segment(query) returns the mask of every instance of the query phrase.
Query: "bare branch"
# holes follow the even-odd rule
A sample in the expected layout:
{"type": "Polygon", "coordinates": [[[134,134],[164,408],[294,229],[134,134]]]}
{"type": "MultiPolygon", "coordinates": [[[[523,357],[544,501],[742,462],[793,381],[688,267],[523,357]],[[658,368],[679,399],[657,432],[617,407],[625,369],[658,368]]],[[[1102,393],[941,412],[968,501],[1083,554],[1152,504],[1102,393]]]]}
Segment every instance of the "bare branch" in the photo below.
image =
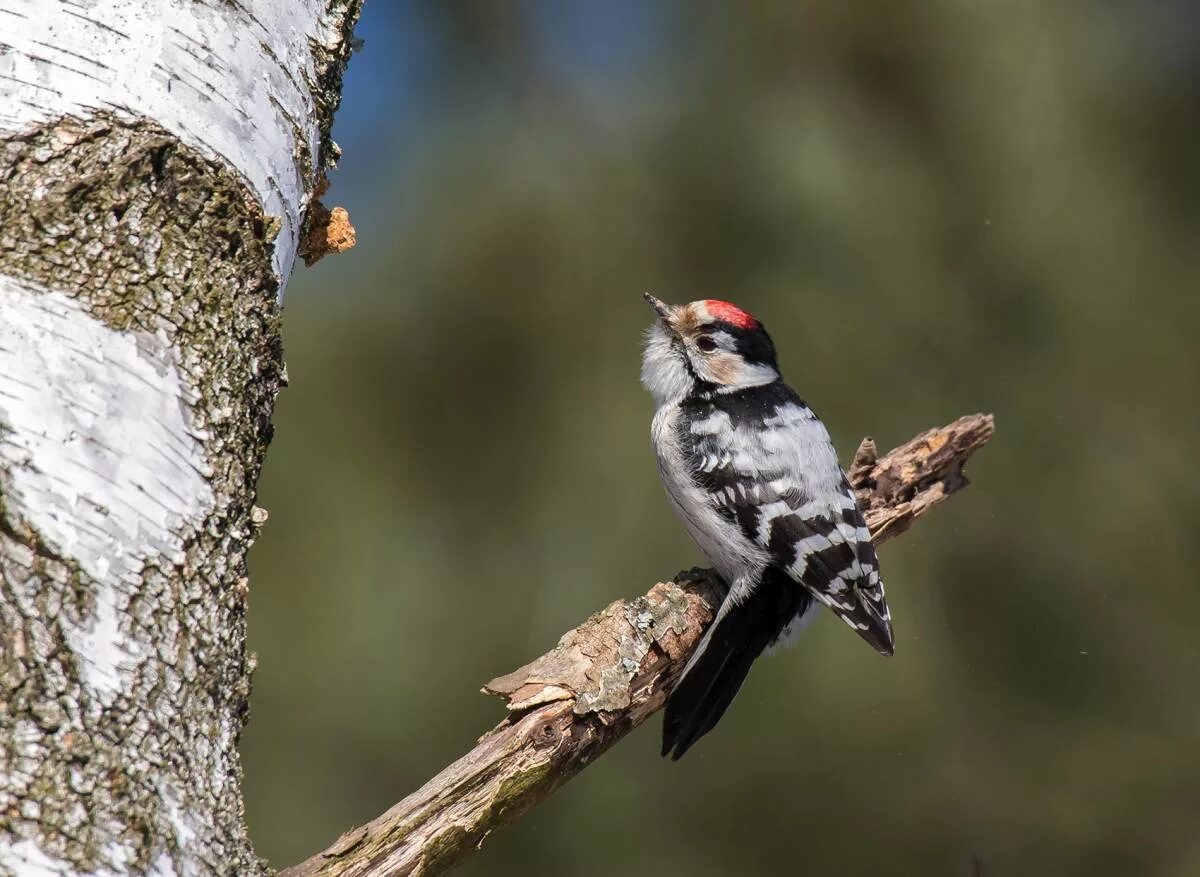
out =
{"type": "MultiPolygon", "coordinates": [[[[481,846],[491,832],[526,812],[662,707],[673,682],[702,635],[723,595],[723,585],[710,570],[692,569],[632,600],[618,600],[563,636],[554,649],[516,671],[488,682],[482,691],[505,698],[510,716],[481,738],[475,748],[372,822],[347,832],[325,851],[281,873],[280,877],[369,877],[443,873],[481,846]]],[[[976,414],[928,431],[878,459],[870,438],[861,445],[849,472],[876,544],[905,531],[918,517],[968,483],[962,471],[966,460],[989,440],[995,427],[992,415],[976,414]]]]}

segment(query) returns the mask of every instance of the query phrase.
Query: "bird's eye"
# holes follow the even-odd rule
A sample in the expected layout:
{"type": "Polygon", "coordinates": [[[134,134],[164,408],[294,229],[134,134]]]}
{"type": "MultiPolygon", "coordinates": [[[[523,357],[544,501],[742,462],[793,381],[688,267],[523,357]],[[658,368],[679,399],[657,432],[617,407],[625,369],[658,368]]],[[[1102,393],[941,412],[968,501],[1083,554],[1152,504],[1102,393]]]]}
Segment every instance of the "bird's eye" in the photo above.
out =
{"type": "Polygon", "coordinates": [[[705,336],[701,336],[696,342],[698,349],[704,352],[711,352],[716,349],[718,345],[711,337],[705,336]]]}

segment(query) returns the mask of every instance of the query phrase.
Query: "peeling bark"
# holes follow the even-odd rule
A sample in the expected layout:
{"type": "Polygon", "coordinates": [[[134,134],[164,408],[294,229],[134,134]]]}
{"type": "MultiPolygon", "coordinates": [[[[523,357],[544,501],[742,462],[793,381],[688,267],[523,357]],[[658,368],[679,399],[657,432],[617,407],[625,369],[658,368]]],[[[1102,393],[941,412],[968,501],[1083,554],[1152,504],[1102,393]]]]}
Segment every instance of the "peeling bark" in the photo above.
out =
{"type": "MultiPolygon", "coordinates": [[[[371,877],[442,874],[481,847],[491,833],[529,810],[662,707],[671,687],[721,603],[725,586],[712,571],[696,569],[681,573],[671,582],[655,584],[645,596],[615,602],[563,636],[554,649],[514,672],[488,682],[482,691],[505,698],[510,716],[482,737],[475,748],[369,824],[346,831],[330,848],[281,873],[280,877],[371,877]]],[[[925,432],[877,460],[873,441],[864,439],[848,472],[876,544],[905,531],[912,522],[968,483],[962,471],[966,460],[989,440],[995,427],[991,415],[977,414],[925,432]]]]}
{"type": "Polygon", "coordinates": [[[264,871],[245,834],[237,742],[246,717],[253,658],[245,649],[246,552],[266,515],[253,502],[275,398],[284,380],[278,306],[308,201],[335,152],[328,135],[359,3],[268,0],[261,4],[103,0],[85,6],[63,0],[0,0],[5,43],[0,68],[0,874],[252,874],[264,871]]]}

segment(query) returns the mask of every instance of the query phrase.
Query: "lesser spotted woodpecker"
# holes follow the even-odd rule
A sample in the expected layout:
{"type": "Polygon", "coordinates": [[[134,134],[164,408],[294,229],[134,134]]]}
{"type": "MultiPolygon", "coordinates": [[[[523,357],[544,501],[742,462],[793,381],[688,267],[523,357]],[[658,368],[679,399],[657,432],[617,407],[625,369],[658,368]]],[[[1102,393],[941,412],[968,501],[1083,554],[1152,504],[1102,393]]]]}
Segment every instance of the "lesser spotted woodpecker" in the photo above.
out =
{"type": "Polygon", "coordinates": [[[823,423],[781,378],[772,341],[760,322],[737,306],[713,299],[673,307],[646,294],[657,317],[647,336],[641,378],[656,404],[651,431],[660,474],[670,500],[688,532],[728,585],[728,593],[667,701],[663,734],[663,754],[678,759],[722,717],[758,656],[769,647],[790,641],[824,604],[880,653],[893,654],[894,638],[876,556],[863,516],[823,423]]]}

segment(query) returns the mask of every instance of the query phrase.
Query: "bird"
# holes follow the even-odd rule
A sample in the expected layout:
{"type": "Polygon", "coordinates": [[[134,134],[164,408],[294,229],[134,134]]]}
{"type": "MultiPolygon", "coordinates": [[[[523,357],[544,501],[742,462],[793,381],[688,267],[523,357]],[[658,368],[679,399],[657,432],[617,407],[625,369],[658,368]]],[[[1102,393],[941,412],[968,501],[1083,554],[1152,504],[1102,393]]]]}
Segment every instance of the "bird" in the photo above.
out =
{"type": "Polygon", "coordinates": [[[732,702],[755,660],[764,652],[790,643],[825,605],[882,655],[894,655],[894,634],[877,558],[861,509],[823,422],[781,376],[774,345],[762,322],[735,304],[714,298],[670,306],[647,292],[644,297],[656,315],[645,340],[640,378],[656,406],[650,431],[660,476],[671,504],[690,536],[728,586],[726,595],[668,697],[664,715],[662,754],[677,760],[716,725],[732,702]]]}

